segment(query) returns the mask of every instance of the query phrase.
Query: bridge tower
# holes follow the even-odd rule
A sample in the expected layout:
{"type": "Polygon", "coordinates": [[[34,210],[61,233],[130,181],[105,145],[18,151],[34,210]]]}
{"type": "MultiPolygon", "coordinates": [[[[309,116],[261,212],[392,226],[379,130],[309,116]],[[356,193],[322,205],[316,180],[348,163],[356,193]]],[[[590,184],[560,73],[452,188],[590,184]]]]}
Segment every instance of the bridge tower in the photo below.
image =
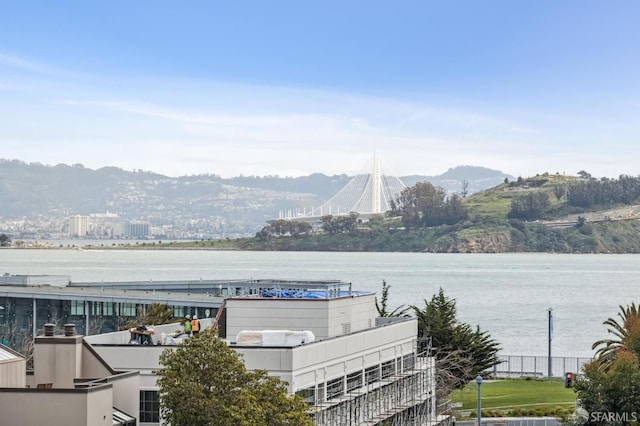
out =
{"type": "Polygon", "coordinates": [[[353,212],[363,215],[371,215],[382,214],[391,209],[391,201],[395,199],[406,186],[399,178],[385,171],[381,165],[378,155],[374,153],[373,160],[365,167],[365,171],[355,176],[339,191],[334,196],[319,207],[315,207],[302,213],[289,211],[284,214],[280,212],[280,219],[308,219],[319,218],[325,215],[331,215],[336,216],[347,215],[353,212]]]}

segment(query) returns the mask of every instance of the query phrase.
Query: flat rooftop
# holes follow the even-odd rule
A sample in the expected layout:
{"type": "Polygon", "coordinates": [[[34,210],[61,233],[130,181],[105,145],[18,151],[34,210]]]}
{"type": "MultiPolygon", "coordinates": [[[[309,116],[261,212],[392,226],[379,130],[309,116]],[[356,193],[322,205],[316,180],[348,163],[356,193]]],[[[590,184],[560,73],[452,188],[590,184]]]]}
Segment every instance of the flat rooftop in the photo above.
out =
{"type": "Polygon", "coordinates": [[[5,274],[0,277],[0,296],[9,297],[23,297],[40,299],[61,298],[72,300],[116,301],[142,303],[164,303],[169,304],[182,303],[198,306],[220,305],[225,298],[238,297],[292,299],[331,299],[349,296],[358,296],[374,293],[353,291],[351,283],[335,280],[281,280],[277,279],[239,280],[198,280],[136,281],[114,282],[103,281],[97,282],[73,282],[69,276],[51,275],[15,275],[5,274]]]}

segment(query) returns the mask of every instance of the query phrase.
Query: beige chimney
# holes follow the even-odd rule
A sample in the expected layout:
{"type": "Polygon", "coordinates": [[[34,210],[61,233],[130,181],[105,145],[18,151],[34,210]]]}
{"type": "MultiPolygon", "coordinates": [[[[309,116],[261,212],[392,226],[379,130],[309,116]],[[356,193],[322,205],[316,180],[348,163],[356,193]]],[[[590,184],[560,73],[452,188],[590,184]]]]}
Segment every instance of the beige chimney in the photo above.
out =
{"type": "Polygon", "coordinates": [[[55,335],[55,324],[45,324],[45,332],[44,336],[39,336],[35,338],[34,350],[34,382],[38,385],[56,388],[74,388],[74,379],[81,377],[81,372],[82,336],[75,335],[75,325],[71,324],[66,324],[64,329],[65,335],[55,335]]]}

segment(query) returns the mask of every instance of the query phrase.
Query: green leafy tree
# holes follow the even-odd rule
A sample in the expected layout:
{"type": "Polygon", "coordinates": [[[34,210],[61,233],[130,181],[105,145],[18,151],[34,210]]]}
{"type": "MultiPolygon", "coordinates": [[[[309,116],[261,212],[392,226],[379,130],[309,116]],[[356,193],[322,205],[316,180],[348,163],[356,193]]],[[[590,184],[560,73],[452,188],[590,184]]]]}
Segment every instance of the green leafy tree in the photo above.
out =
{"type": "Polygon", "coordinates": [[[355,212],[352,212],[347,215],[343,216],[338,216],[326,215],[321,217],[321,225],[322,229],[332,235],[343,233],[349,233],[354,231],[357,229],[358,219],[359,214],[355,212]]]}
{"type": "Polygon", "coordinates": [[[453,383],[453,387],[460,387],[485,370],[492,367],[500,362],[497,354],[500,348],[498,343],[486,332],[480,331],[479,327],[473,328],[468,324],[459,322],[457,317],[456,301],[445,296],[441,288],[438,294],[433,296],[430,301],[425,300],[425,307],[411,306],[418,321],[418,337],[424,350],[430,337],[437,362],[440,361],[443,372],[459,380],[453,383]],[[446,361],[445,365],[441,364],[446,361]]]}
{"type": "Polygon", "coordinates": [[[546,208],[550,205],[549,196],[546,192],[530,192],[525,195],[519,196],[512,199],[510,211],[508,213],[508,218],[514,218],[528,220],[538,219],[542,217],[546,208]]]}
{"type": "Polygon", "coordinates": [[[597,360],[583,368],[583,375],[579,376],[574,385],[574,389],[580,402],[580,406],[590,415],[586,424],[593,425],[620,425],[639,424],[633,421],[633,414],[638,412],[640,405],[640,370],[637,359],[627,353],[617,359],[608,371],[601,371],[597,360]],[[616,415],[617,419],[604,418],[596,413],[612,413],[616,415]]]}
{"type": "Polygon", "coordinates": [[[303,221],[298,221],[279,219],[262,228],[261,230],[256,233],[256,238],[261,241],[268,241],[274,237],[290,236],[295,237],[299,237],[311,234],[313,232],[313,228],[310,223],[303,221]]]}
{"type": "Polygon", "coordinates": [[[155,372],[158,377],[161,413],[164,419],[173,426],[205,425],[209,426],[296,425],[313,425],[313,421],[307,411],[308,407],[299,395],[288,396],[285,384],[277,378],[269,377],[264,370],[248,371],[238,354],[223,341],[217,338],[211,330],[205,330],[197,335],[189,338],[175,348],[167,348],[160,356],[160,364],[163,368],[155,372]]]}
{"type": "Polygon", "coordinates": [[[390,287],[383,279],[382,285],[382,289],[381,298],[379,304],[377,295],[375,301],[377,311],[380,317],[408,317],[408,311],[412,308],[402,305],[389,312],[387,307],[390,287]]]}
{"type": "Polygon", "coordinates": [[[558,202],[559,201],[560,201],[562,197],[566,194],[566,187],[561,185],[555,185],[553,188],[553,192],[558,202]]]}
{"type": "Polygon", "coordinates": [[[445,224],[453,224],[466,219],[468,215],[467,209],[462,204],[460,195],[454,194],[447,198],[446,192],[443,188],[437,187],[428,182],[418,182],[412,187],[404,189],[396,199],[391,201],[391,214],[402,218],[403,225],[410,227],[428,227],[437,226],[445,224]]]}

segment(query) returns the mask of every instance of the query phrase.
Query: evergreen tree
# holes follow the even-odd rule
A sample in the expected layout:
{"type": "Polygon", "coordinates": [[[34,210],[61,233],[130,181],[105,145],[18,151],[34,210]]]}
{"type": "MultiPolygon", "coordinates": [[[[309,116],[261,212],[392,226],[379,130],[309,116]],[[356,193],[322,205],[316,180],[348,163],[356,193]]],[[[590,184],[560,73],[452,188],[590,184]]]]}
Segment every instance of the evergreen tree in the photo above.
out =
{"type": "Polygon", "coordinates": [[[473,328],[468,324],[459,322],[457,318],[456,301],[445,296],[441,288],[438,294],[433,296],[430,302],[426,300],[424,308],[420,308],[414,305],[412,308],[418,321],[418,337],[422,349],[426,349],[430,340],[436,360],[440,362],[440,368],[446,370],[438,373],[446,374],[452,378],[458,379],[451,386],[460,387],[479,374],[500,362],[497,356],[499,345],[487,332],[480,331],[479,327],[473,328]]]}

